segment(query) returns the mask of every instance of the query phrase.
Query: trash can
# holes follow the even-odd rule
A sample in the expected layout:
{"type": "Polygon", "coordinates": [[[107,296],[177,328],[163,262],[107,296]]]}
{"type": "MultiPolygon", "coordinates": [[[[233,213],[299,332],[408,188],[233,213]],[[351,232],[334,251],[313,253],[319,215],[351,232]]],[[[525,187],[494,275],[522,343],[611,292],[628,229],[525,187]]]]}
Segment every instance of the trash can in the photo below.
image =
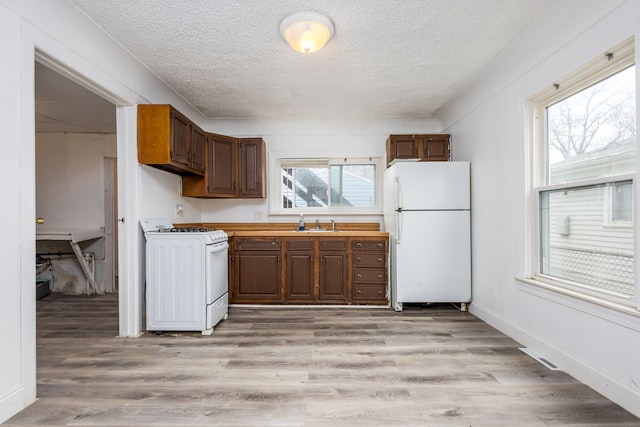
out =
{"type": "Polygon", "coordinates": [[[36,280],[36,299],[39,300],[45,297],[50,294],[50,291],[49,280],[36,280]]]}

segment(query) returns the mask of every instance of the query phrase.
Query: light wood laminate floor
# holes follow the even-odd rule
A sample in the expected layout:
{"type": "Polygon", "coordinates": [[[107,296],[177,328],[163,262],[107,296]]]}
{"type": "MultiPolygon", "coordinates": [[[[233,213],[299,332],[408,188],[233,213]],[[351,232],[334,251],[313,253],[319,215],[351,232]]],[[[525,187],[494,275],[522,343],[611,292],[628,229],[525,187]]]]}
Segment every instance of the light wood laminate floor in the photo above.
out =
{"type": "Polygon", "coordinates": [[[552,371],[519,351],[517,343],[467,313],[462,313],[450,306],[410,307],[401,313],[379,308],[265,308],[231,307],[229,319],[222,322],[211,336],[189,333],[148,334],[138,338],[117,338],[117,296],[75,297],[52,295],[37,303],[38,401],[5,423],[9,425],[176,426],[303,426],[307,427],[408,426],[640,426],[640,420],[561,371],[552,371]]]}

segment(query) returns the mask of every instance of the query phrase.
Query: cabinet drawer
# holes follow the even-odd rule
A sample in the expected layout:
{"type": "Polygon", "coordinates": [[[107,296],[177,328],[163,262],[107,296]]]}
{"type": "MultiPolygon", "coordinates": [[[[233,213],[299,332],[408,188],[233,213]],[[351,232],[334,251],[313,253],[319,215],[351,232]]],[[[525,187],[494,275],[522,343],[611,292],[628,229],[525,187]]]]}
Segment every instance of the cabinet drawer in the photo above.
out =
{"type": "Polygon", "coordinates": [[[387,250],[387,240],[380,239],[374,240],[363,240],[360,239],[352,241],[352,248],[355,250],[387,250]]]}
{"type": "Polygon", "coordinates": [[[386,283],[386,269],[382,268],[353,268],[353,283],[370,283],[374,284],[379,283],[386,283]]]}
{"type": "Polygon", "coordinates": [[[328,239],[326,240],[320,240],[319,245],[319,249],[322,250],[346,250],[347,246],[347,242],[346,240],[328,239]]]}
{"type": "Polygon", "coordinates": [[[313,250],[314,248],[314,241],[312,240],[287,240],[286,243],[286,247],[288,251],[297,250],[313,250]]]}
{"type": "Polygon", "coordinates": [[[276,238],[267,238],[263,239],[249,238],[236,237],[234,240],[234,248],[236,251],[241,250],[281,250],[281,240],[276,238]]]}
{"type": "Polygon", "coordinates": [[[387,263],[386,262],[387,258],[385,252],[381,252],[379,251],[375,252],[353,252],[353,267],[386,267],[387,263]]]}
{"type": "Polygon", "coordinates": [[[366,284],[355,284],[353,287],[353,300],[384,300],[387,298],[386,293],[386,285],[366,284]]]}

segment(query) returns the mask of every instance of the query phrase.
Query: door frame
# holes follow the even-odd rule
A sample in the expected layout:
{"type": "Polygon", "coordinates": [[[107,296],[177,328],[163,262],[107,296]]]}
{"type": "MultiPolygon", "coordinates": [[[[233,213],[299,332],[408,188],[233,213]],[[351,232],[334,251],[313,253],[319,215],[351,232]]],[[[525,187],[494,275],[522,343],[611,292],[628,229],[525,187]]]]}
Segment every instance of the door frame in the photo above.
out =
{"type": "Polygon", "coordinates": [[[118,195],[117,188],[117,153],[116,157],[108,156],[104,156],[104,186],[104,231],[105,261],[104,269],[105,285],[105,292],[110,293],[117,292],[117,268],[118,264],[117,253],[118,255],[117,246],[118,242],[117,225],[117,199],[118,195]]]}
{"type": "MultiPolygon", "coordinates": [[[[117,198],[118,214],[117,232],[118,236],[119,318],[119,336],[139,336],[142,332],[143,278],[141,272],[143,242],[143,235],[137,225],[140,211],[139,200],[141,181],[139,167],[137,160],[137,108],[135,103],[124,98],[135,100],[139,97],[133,93],[125,93],[122,97],[98,82],[105,79],[100,70],[90,69],[95,75],[82,74],[79,70],[80,66],[76,68],[34,46],[34,60],[57,72],[114,104],[116,109],[117,169],[117,180],[119,187],[117,198]]],[[[31,143],[29,151],[33,152],[35,145],[35,123],[31,121],[31,143]]],[[[35,87],[31,87],[32,92],[27,99],[34,99],[35,87]]],[[[31,165],[33,174],[35,174],[35,163],[31,165]]],[[[31,67],[35,69],[35,62],[31,61],[31,67]]],[[[119,87],[114,81],[113,87],[119,87]]],[[[35,186],[30,191],[35,192],[35,186]]],[[[34,253],[31,259],[36,258],[34,253]]],[[[29,240],[33,237],[30,233],[29,240]]],[[[35,109],[31,106],[33,113],[35,109]]]]}

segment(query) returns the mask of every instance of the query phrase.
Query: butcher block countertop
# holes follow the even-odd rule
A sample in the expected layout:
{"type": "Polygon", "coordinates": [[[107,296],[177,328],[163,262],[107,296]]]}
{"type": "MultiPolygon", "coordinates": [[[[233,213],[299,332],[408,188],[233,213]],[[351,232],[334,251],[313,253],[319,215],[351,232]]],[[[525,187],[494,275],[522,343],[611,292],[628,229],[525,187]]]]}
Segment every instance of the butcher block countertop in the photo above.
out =
{"type": "Polygon", "coordinates": [[[305,222],[305,231],[298,231],[298,223],[201,223],[175,224],[176,227],[184,226],[195,227],[205,227],[219,230],[223,230],[231,237],[307,237],[311,236],[322,237],[381,237],[385,238],[389,236],[389,232],[380,231],[380,225],[376,222],[360,222],[356,223],[336,222],[335,225],[336,232],[331,232],[331,222],[320,222],[320,228],[326,231],[309,231],[315,228],[315,222],[305,222]]]}
{"type": "Polygon", "coordinates": [[[226,231],[230,237],[312,237],[319,237],[323,238],[328,237],[388,237],[389,232],[374,231],[342,230],[333,232],[331,231],[312,231],[308,230],[302,231],[269,230],[265,231],[226,231]]]}

